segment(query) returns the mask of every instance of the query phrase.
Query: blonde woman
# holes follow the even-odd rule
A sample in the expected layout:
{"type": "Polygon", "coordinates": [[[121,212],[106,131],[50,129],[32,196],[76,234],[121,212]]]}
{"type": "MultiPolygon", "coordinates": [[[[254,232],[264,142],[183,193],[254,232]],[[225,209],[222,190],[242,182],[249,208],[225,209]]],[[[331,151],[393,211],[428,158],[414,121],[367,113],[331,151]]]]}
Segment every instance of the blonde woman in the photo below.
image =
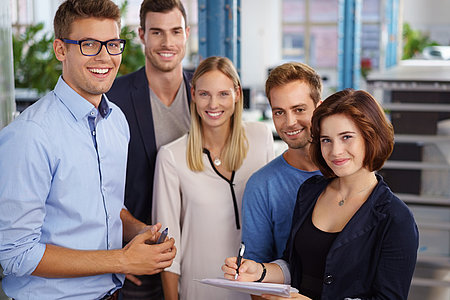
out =
{"type": "Polygon", "coordinates": [[[219,289],[197,283],[194,279],[221,277],[222,273],[220,267],[224,257],[235,255],[238,251],[241,238],[240,210],[242,197],[245,185],[251,174],[273,158],[273,140],[271,132],[267,126],[261,123],[243,123],[241,119],[243,108],[242,90],[238,74],[230,60],[223,57],[209,57],[200,63],[192,79],[191,125],[189,133],[177,140],[161,148],[157,156],[154,186],[153,220],[160,222],[169,228],[169,234],[175,238],[178,252],[172,266],[164,271],[162,275],[165,300],[178,299],[250,299],[248,295],[240,294],[223,289],[219,289]]]}

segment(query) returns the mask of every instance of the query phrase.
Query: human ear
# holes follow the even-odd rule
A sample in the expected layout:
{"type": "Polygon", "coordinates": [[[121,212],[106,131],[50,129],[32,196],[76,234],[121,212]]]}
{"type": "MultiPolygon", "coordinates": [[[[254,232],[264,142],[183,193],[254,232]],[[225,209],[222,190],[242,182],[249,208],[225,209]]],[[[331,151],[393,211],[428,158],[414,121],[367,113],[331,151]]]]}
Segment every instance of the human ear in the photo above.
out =
{"type": "Polygon", "coordinates": [[[235,102],[236,104],[239,100],[241,95],[241,89],[243,88],[239,87],[236,89],[236,93],[235,102]]]}
{"type": "Polygon", "coordinates": [[[67,53],[67,49],[65,43],[60,39],[55,39],[53,43],[53,49],[56,57],[58,61],[62,61],[61,62],[65,60],[67,53]]]}
{"type": "Polygon", "coordinates": [[[194,101],[195,99],[195,89],[192,85],[191,87],[191,91],[190,89],[191,95],[191,101],[192,101],[196,102],[194,101]]]}
{"type": "Polygon", "coordinates": [[[141,27],[139,27],[138,32],[139,37],[141,41],[141,43],[145,45],[145,30],[141,27]]]}

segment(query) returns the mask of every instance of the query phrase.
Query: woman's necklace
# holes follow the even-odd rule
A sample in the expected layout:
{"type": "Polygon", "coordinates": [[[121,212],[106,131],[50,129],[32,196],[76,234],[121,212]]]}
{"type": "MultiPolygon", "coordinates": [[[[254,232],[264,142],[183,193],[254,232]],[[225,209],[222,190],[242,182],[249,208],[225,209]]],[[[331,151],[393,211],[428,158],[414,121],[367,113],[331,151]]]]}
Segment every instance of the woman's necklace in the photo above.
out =
{"type": "Polygon", "coordinates": [[[220,166],[222,162],[221,161],[219,157],[216,157],[213,162],[214,162],[214,165],[218,166],[216,167],[220,166]]]}
{"type": "MultiPolygon", "coordinates": [[[[340,185],[341,187],[340,181],[340,177],[339,179],[339,187],[338,192],[341,198],[341,199],[338,203],[339,206],[343,206],[344,205],[346,200],[349,199],[351,194],[350,193],[347,197],[343,197],[340,191],[340,185]]],[[[373,184],[375,182],[371,182],[370,184],[363,189],[354,194],[357,195],[365,191],[370,188],[373,184]]],[[[375,179],[376,181],[376,178],[375,179]]]]}

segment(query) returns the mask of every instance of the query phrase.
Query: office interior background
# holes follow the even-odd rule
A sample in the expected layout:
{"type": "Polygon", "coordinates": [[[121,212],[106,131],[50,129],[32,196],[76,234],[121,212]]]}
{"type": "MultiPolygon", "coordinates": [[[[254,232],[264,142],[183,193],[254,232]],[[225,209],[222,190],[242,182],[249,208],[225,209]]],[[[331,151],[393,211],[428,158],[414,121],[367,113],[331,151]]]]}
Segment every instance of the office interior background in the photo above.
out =
{"type": "MultiPolygon", "coordinates": [[[[420,233],[419,255],[410,293],[409,299],[450,300],[450,21],[448,17],[450,10],[450,0],[188,0],[182,0],[186,7],[191,33],[184,62],[185,68],[194,68],[202,58],[211,55],[223,55],[231,58],[239,70],[246,97],[245,119],[265,122],[271,127],[270,111],[264,92],[264,83],[270,69],[284,62],[297,61],[307,63],[318,71],[324,82],[323,98],[337,90],[349,87],[365,89],[374,94],[386,111],[395,128],[396,138],[394,153],[380,172],[394,191],[413,210],[420,233]]],[[[47,91],[51,89],[60,72],[60,65],[52,59],[51,45],[53,16],[62,0],[1,0],[0,5],[0,129],[47,91]]],[[[136,32],[139,25],[139,9],[141,0],[114,0],[124,9],[122,24],[130,41],[124,54],[122,74],[133,71],[143,64],[143,56],[136,32]]],[[[276,153],[283,151],[283,142],[276,142],[276,153]]],[[[0,299],[7,299],[0,289],[0,299]]]]}

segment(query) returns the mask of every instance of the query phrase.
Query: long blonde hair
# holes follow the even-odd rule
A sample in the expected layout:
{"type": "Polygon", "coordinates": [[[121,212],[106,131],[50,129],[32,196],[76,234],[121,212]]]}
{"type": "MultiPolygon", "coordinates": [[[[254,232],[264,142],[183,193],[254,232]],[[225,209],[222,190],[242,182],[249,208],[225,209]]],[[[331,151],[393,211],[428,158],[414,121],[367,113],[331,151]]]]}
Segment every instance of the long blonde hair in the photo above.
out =
{"type": "MultiPolygon", "coordinates": [[[[195,91],[197,80],[206,73],[210,71],[217,70],[221,72],[232,80],[236,92],[239,91],[239,98],[235,105],[235,110],[231,118],[230,127],[230,134],[227,139],[222,153],[224,166],[231,171],[239,169],[245,159],[248,149],[248,143],[242,123],[243,99],[242,89],[238,73],[230,60],[225,57],[212,56],[207,58],[200,63],[193,76],[191,84],[195,91]]],[[[191,121],[190,130],[188,136],[187,150],[186,154],[188,167],[194,171],[204,171],[204,166],[202,158],[203,148],[202,126],[201,119],[197,112],[195,101],[191,101],[190,105],[191,121]]]]}

